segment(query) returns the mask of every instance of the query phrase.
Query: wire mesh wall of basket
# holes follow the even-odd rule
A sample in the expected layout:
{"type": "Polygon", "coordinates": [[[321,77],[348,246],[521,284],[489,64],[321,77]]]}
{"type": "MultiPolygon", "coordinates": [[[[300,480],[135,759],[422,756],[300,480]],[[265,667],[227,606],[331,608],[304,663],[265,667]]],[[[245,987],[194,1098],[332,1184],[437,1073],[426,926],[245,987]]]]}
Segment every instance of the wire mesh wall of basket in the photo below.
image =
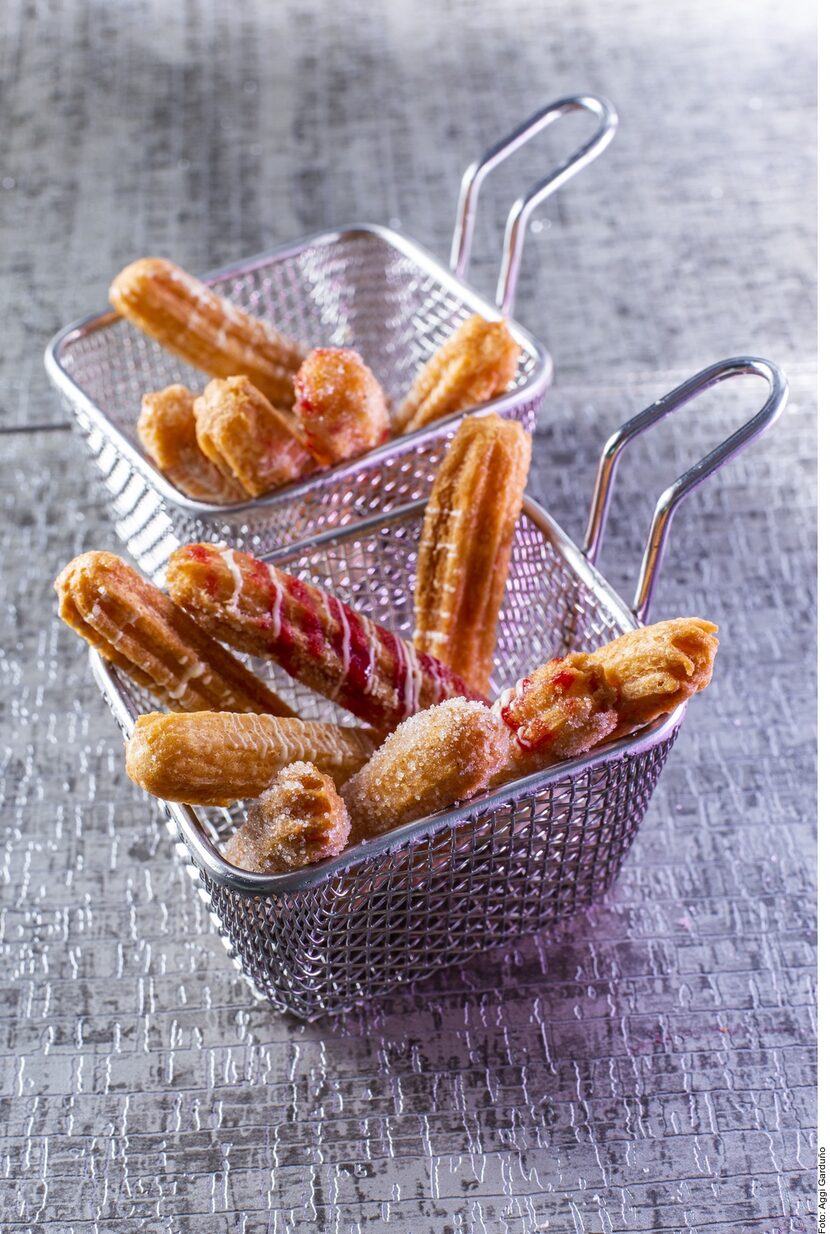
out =
{"type": "MultiPolygon", "coordinates": [[[[611,140],[617,123],[613,107],[603,100],[577,95],[543,108],[469,167],[462,184],[450,270],[415,243],[385,228],[365,225],[320,235],[235,264],[207,278],[213,286],[247,311],[266,318],[309,347],[325,345],[356,347],[373,370],[393,405],[403,396],[420,367],[470,313],[510,317],[528,218],[538,203],[595,158],[611,140]],[[489,171],[551,122],[571,111],[585,111],[599,120],[595,134],[514,205],[505,234],[502,268],[495,304],[482,298],[460,280],[469,256],[479,189],[489,171]]],[[[173,548],[190,540],[218,540],[260,553],[425,496],[460,415],[449,416],[437,424],[396,439],[360,458],[268,495],[225,508],[185,499],[142,453],[135,427],[143,393],[178,382],[198,391],[205,378],[110,312],[93,317],[61,331],[47,349],[46,365],[105,483],[118,537],[145,572],[156,577],[173,548]]],[[[511,328],[521,348],[517,375],[509,390],[483,408],[520,420],[531,432],[552,375],[552,360],[542,345],[511,318],[511,328]]]]}

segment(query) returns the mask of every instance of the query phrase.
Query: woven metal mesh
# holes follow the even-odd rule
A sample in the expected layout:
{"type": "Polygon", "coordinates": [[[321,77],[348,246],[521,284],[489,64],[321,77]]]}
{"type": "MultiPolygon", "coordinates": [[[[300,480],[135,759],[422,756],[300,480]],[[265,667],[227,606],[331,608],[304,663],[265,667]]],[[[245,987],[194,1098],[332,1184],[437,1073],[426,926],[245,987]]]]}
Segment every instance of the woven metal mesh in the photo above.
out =
{"type": "MultiPolygon", "coordinates": [[[[306,494],[261,500],[245,511],[216,516],[190,513],[166,498],[149,476],[136,468],[125,449],[120,433],[140,450],[135,428],[142,395],[177,381],[200,390],[206,378],[121,320],[100,328],[68,335],[58,355],[67,378],[60,383],[65,400],[104,480],[114,514],[116,532],[140,567],[155,577],[176,545],[193,540],[217,540],[263,553],[317,533],[425,496],[456,422],[452,418],[408,449],[345,475],[336,470],[321,475],[306,494]],[[95,425],[83,409],[82,394],[106,415],[107,426],[95,425]]],[[[376,233],[358,231],[328,238],[288,255],[275,255],[228,274],[215,283],[216,288],[250,312],[277,322],[282,330],[309,346],[346,345],[359,349],[394,404],[404,394],[421,364],[477,306],[432,270],[376,233]]],[[[521,353],[517,380],[498,408],[533,431],[544,388],[540,356],[526,346],[521,353]]]]}
{"type": "MultiPolygon", "coordinates": [[[[197,864],[204,894],[230,950],[259,993],[280,1007],[308,1019],[377,995],[481,949],[553,923],[591,903],[609,887],[634,836],[677,729],[660,743],[558,779],[554,775],[540,788],[488,809],[486,797],[473,802],[463,818],[391,851],[376,853],[307,887],[278,895],[250,896],[234,889],[197,864]]],[[[576,572],[552,537],[523,513],[517,529],[499,631],[493,685],[500,690],[548,658],[574,647],[593,649],[624,630],[614,606],[576,572]]],[[[379,527],[345,529],[327,543],[300,549],[280,559],[294,574],[331,588],[359,609],[406,635],[412,628],[413,579],[422,514],[414,511],[390,515],[379,527]]],[[[256,661],[255,670],[272,678],[280,691],[307,718],[350,720],[329,702],[298,686],[270,665],[256,661]]],[[[201,809],[196,812],[203,830],[218,846],[242,818],[242,804],[231,810],[201,809]]],[[[127,684],[132,711],[139,712],[155,706],[127,684]]]]}
{"type": "Polygon", "coordinates": [[[280,897],[245,897],[201,873],[212,909],[241,967],[269,1001],[306,1019],[342,1009],[465,959],[473,953],[556,923],[593,902],[609,888],[631,843],[671,745],[671,739],[640,756],[592,769],[528,796],[518,796],[506,806],[383,855],[370,858],[316,886],[280,897]]]}

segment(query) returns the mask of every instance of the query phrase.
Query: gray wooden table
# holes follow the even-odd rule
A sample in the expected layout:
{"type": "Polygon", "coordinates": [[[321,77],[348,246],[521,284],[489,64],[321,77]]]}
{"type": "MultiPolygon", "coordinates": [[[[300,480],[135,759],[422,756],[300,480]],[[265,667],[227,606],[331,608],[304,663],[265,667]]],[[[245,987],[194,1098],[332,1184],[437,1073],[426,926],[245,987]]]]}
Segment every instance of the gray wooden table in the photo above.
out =
{"type": "MultiPolygon", "coordinates": [[[[2,386],[3,859],[0,898],[2,1064],[0,1224],[9,1231],[359,1231],[380,1228],[435,1234],[805,1231],[812,1228],[814,1169],[813,837],[814,77],[811,5],[754,0],[526,2],[389,4],[373,18],[362,4],[208,0],[36,4],[8,0],[1,52],[6,101],[0,135],[2,386]],[[542,101],[582,88],[608,94],[621,110],[621,133],[607,154],[544,209],[531,234],[516,315],[553,348],[559,371],[536,437],[532,489],[579,536],[599,444],[620,419],[708,362],[746,349],[776,359],[791,375],[792,403],[775,432],[691,501],[677,521],[655,616],[699,612],[722,626],[716,682],[695,704],[613,896],[562,931],[489,955],[376,1007],[306,1027],[255,1004],[228,962],[150,804],[124,777],[119,737],[90,680],[80,644],[55,620],[51,578],[80,549],[116,546],[93,476],[44,379],[41,348],[62,322],[103,305],[110,275],[134,256],[157,251],[197,271],[311,230],[355,219],[390,222],[446,254],[459,175],[468,159],[542,101]]],[[[758,390],[722,392],[635,453],[622,479],[604,562],[613,580],[628,594],[652,499],[674,473],[736,424],[758,390]]],[[[483,213],[472,280],[489,293],[495,280],[500,220],[515,190],[571,139],[564,122],[541,150],[498,178],[483,213]]]]}

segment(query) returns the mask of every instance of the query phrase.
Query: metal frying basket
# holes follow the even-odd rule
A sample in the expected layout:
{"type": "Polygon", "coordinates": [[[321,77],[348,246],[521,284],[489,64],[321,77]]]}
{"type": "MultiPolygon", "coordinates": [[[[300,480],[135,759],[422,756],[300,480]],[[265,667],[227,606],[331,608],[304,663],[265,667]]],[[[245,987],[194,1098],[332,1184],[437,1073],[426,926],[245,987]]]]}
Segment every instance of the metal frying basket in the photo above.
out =
{"type": "MultiPolygon", "coordinates": [[[[462,183],[449,270],[414,242],[384,227],[365,225],[317,235],[215,271],[206,281],[249,312],[266,318],[308,346],[354,346],[360,351],[395,404],[406,391],[418,369],[468,315],[509,316],[514,299],[527,223],[537,205],[606,149],[614,134],[618,118],[611,104],[600,98],[578,96],[560,99],[535,114],[468,168],[462,183]],[[508,219],[495,304],[483,299],[461,280],[471,248],[479,189],[488,172],[553,121],[571,111],[591,112],[599,121],[593,136],[513,205],[508,219]]],[[[116,532],[140,567],[156,577],[176,545],[193,540],[218,540],[263,554],[321,531],[426,496],[459,414],[394,440],[359,458],[262,497],[233,505],[213,505],[183,497],[144,454],[135,431],[142,394],[176,382],[199,389],[205,378],[110,311],[62,329],[48,347],[44,361],[51,380],[61,393],[103,477],[115,519],[116,532]]],[[[511,319],[509,325],[521,347],[518,375],[510,391],[482,407],[519,420],[531,431],[552,375],[551,357],[536,339],[511,319]]]]}
{"type": "MultiPolygon", "coordinates": [[[[685,714],[683,705],[644,730],[438,814],[373,839],[306,870],[279,876],[249,874],[227,863],[219,847],[245,813],[242,805],[226,811],[163,803],[174,836],[227,947],[259,996],[306,1019],[352,1006],[492,946],[556,922],[595,901],[609,888],[633,839],[685,714]]],[[[772,424],[787,402],[786,380],[774,364],[743,356],[709,367],[624,425],[606,444],[597,475],[583,552],[538,504],[527,498],[516,531],[495,661],[494,684],[501,690],[549,658],[576,649],[591,650],[646,619],[671,519],[682,500],[699,484],[772,424]],[[624,448],[639,434],[705,389],[739,374],[756,374],[766,380],[770,391],[762,410],[664,492],[655,509],[634,602],[628,609],[595,568],[617,463],[624,448]]],[[[334,589],[357,608],[406,635],[413,629],[413,579],[425,501],[317,536],[269,558],[303,578],[334,589]]],[[[94,673],[125,735],[138,714],[158,706],[93,652],[94,673]]],[[[279,689],[305,718],[344,720],[342,711],[258,661],[257,670],[274,675],[279,689]]]]}

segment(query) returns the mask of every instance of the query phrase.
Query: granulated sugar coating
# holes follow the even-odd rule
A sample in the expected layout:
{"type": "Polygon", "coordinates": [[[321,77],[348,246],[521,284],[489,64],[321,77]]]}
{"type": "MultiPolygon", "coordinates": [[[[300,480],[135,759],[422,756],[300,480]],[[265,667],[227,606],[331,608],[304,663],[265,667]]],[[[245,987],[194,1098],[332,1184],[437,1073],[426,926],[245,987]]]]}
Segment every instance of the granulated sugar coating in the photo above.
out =
{"type": "Polygon", "coordinates": [[[355,350],[340,348],[320,348],[309,353],[295,377],[296,400],[294,408],[307,447],[320,462],[331,464],[354,457],[379,445],[389,437],[390,423],[385,396],[377,379],[355,350]]]}
{"type": "Polygon", "coordinates": [[[395,730],[368,762],[342,789],[352,821],[354,840],[380,834],[404,823],[429,815],[470,797],[486,785],[508,757],[508,733],[500,718],[482,703],[454,697],[408,719],[395,730]]]}
{"type": "Polygon", "coordinates": [[[231,863],[253,872],[275,874],[288,872],[341,853],[349,841],[350,825],[345,803],[336,790],[333,780],[309,763],[296,761],[282,770],[271,787],[251,805],[246,820],[228,843],[224,854],[231,863]]]}

